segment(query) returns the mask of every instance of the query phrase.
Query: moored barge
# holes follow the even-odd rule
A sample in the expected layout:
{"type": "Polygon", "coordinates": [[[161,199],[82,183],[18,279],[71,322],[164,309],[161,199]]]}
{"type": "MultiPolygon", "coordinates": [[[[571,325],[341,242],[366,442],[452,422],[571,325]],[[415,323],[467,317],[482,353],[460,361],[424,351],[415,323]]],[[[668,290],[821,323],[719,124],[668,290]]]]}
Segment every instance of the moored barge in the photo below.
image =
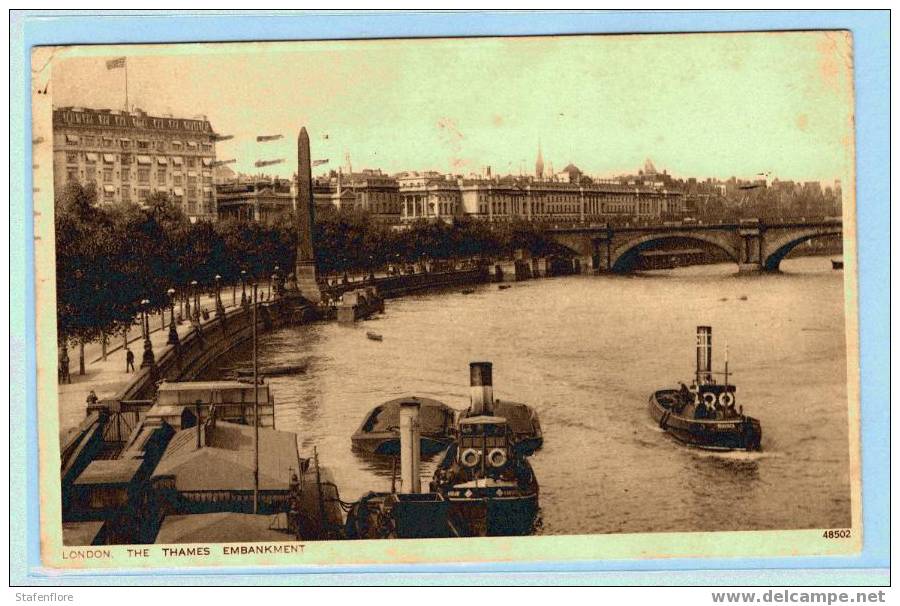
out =
{"type": "Polygon", "coordinates": [[[418,417],[421,453],[425,455],[433,455],[447,448],[453,442],[456,411],[442,402],[430,398],[420,397],[390,399],[373,408],[366,416],[357,430],[351,437],[351,442],[354,449],[364,452],[380,455],[397,455],[400,451],[400,422],[401,404],[406,401],[418,402],[420,406],[418,417]]]}

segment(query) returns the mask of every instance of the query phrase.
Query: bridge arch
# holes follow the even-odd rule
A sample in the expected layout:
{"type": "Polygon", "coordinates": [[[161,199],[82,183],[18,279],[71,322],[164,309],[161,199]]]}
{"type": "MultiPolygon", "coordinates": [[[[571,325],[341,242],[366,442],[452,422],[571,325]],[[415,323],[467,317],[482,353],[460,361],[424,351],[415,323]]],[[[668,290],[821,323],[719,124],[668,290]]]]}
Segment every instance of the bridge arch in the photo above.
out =
{"type": "Polygon", "coordinates": [[[796,233],[784,236],[772,242],[767,242],[766,247],[768,251],[762,264],[762,269],[766,271],[778,271],[781,261],[797,246],[805,242],[818,238],[833,236],[841,236],[843,231],[840,228],[828,230],[817,230],[799,234],[796,233]]]}
{"type": "Polygon", "coordinates": [[[624,273],[630,270],[637,256],[641,251],[646,250],[666,241],[693,241],[708,244],[724,252],[730,260],[739,265],[740,260],[740,253],[737,247],[728,239],[711,234],[700,232],[691,232],[687,233],[646,234],[617,245],[610,253],[609,264],[610,270],[616,273],[624,273]]]}

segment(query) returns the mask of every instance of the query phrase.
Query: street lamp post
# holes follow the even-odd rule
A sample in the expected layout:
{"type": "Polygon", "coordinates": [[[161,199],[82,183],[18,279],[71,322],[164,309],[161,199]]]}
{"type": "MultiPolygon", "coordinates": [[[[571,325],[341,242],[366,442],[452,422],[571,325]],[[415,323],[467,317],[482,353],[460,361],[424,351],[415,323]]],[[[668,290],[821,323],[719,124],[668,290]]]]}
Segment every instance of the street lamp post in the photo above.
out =
{"type": "Polygon", "coordinates": [[[194,324],[199,324],[200,314],[199,303],[198,284],[196,280],[192,280],[190,284],[191,284],[191,296],[194,300],[194,304],[192,320],[194,324]]]}
{"type": "Polygon", "coordinates": [[[215,296],[216,314],[219,319],[224,319],[224,306],[222,302],[221,293],[221,276],[217,274],[215,277],[215,296]]]}
{"type": "Polygon", "coordinates": [[[258,348],[257,325],[257,309],[258,305],[257,298],[257,284],[254,278],[252,285],[253,300],[252,315],[252,366],[254,390],[254,406],[253,411],[254,433],[254,467],[253,512],[258,514],[259,504],[259,387],[258,364],[257,350],[258,348]]]}
{"type": "Polygon", "coordinates": [[[170,288],[167,292],[170,300],[170,318],[168,339],[167,343],[176,347],[179,343],[179,339],[177,331],[175,316],[175,298],[176,292],[174,288],[170,288]]]}
{"type": "Polygon", "coordinates": [[[281,291],[281,283],[280,268],[277,264],[274,268],[273,278],[274,292],[275,297],[279,296],[281,291]]]}
{"type": "Polygon", "coordinates": [[[240,273],[242,290],[241,306],[246,308],[248,304],[246,289],[246,271],[242,269],[240,273]]]}
{"type": "Polygon", "coordinates": [[[144,334],[144,349],[141,367],[142,368],[155,366],[155,359],[150,338],[149,321],[149,300],[145,299],[141,301],[142,319],[144,334]]]}

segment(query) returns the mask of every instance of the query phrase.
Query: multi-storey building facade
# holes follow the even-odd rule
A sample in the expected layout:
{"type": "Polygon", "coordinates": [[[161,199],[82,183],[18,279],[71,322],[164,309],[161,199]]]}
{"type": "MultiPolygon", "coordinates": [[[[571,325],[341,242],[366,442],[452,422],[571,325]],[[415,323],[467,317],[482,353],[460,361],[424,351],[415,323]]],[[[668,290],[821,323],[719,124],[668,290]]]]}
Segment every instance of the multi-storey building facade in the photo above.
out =
{"type": "Polygon", "coordinates": [[[400,202],[400,219],[404,221],[410,221],[422,219],[431,220],[443,220],[448,221],[462,213],[462,200],[459,182],[455,177],[434,172],[411,172],[398,174],[396,178],[399,186],[400,202]]]}
{"type": "Polygon", "coordinates": [[[98,203],[142,203],[154,192],[162,192],[182,208],[191,221],[216,219],[216,212],[212,173],[215,160],[215,134],[208,120],[151,116],[140,110],[130,112],[72,107],[53,109],[54,186],[58,190],[70,181],[94,184],[98,193],[98,203]]]}
{"type": "Polygon", "coordinates": [[[492,221],[518,219],[537,221],[603,221],[616,218],[632,218],[639,219],[681,214],[684,209],[682,192],[651,185],[608,180],[572,182],[557,179],[546,180],[506,178],[497,180],[479,179],[461,180],[462,214],[492,221]]]}
{"type": "Polygon", "coordinates": [[[377,220],[393,223],[399,221],[401,209],[401,200],[397,180],[378,169],[366,169],[361,172],[350,172],[345,174],[341,171],[333,171],[329,174],[315,179],[313,185],[314,201],[318,208],[332,207],[337,209],[366,211],[377,220]]]}
{"type": "Polygon", "coordinates": [[[216,205],[219,220],[232,219],[243,221],[254,221],[268,225],[276,224],[290,217],[295,205],[295,187],[292,180],[267,177],[238,177],[216,184],[216,205]]]}

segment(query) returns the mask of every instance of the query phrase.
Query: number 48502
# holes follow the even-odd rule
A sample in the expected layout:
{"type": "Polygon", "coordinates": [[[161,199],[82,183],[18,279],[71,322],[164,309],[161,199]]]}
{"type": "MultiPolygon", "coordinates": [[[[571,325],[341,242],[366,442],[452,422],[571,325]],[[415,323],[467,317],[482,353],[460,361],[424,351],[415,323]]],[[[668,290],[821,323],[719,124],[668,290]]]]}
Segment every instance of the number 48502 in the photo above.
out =
{"type": "Polygon", "coordinates": [[[838,529],[836,530],[827,530],[823,532],[823,538],[830,539],[843,539],[851,537],[851,529],[838,529]]]}

